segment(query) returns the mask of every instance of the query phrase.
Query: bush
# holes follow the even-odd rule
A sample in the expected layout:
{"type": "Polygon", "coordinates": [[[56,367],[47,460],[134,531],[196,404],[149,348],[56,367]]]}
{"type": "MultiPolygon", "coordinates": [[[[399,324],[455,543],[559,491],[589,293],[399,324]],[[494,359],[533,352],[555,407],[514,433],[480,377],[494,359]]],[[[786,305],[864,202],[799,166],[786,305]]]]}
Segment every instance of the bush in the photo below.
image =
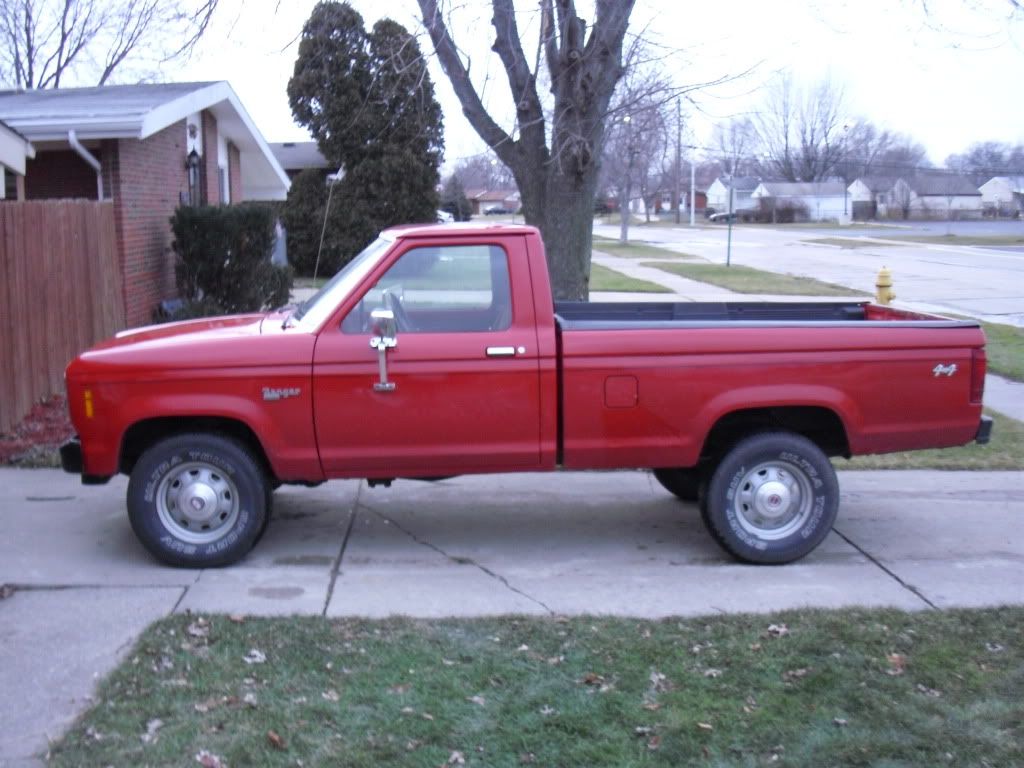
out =
{"type": "MultiPolygon", "coordinates": [[[[304,169],[293,180],[281,213],[282,223],[287,233],[287,249],[289,262],[297,274],[308,277],[313,275],[320,239],[328,190],[324,172],[319,169],[304,169]]],[[[322,261],[319,272],[323,275],[333,274],[339,268],[337,263],[325,265],[322,261]]]]}
{"type": "Polygon", "coordinates": [[[759,202],[759,207],[753,214],[755,220],[760,223],[773,223],[786,224],[805,221],[809,221],[809,212],[807,206],[801,202],[784,201],[780,202],[770,199],[761,198],[759,202]]]}
{"type": "Polygon", "coordinates": [[[231,314],[257,311],[279,307],[288,301],[292,283],[291,268],[274,266],[270,260],[275,238],[274,215],[266,206],[244,204],[232,206],[180,206],[171,219],[177,263],[175,269],[178,292],[186,305],[174,314],[175,319],[207,314],[231,314]]]}

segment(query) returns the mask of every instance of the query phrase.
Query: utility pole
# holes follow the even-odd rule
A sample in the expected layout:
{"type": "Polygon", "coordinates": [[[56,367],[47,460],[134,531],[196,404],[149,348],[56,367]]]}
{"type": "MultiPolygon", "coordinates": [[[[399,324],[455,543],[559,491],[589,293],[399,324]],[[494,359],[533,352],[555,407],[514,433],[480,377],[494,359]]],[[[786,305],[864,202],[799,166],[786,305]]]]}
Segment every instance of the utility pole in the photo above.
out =
{"type": "MultiPolygon", "coordinates": [[[[675,201],[676,205],[675,216],[675,222],[677,225],[681,223],[681,215],[680,210],[682,202],[681,196],[681,111],[680,98],[677,96],[676,102],[677,122],[677,140],[675,164],[675,201]]],[[[691,213],[691,227],[692,225],[692,215],[691,213]]]]}
{"type": "Polygon", "coordinates": [[[691,152],[691,161],[689,201],[689,225],[691,228],[695,227],[695,157],[693,152],[691,152]]]}

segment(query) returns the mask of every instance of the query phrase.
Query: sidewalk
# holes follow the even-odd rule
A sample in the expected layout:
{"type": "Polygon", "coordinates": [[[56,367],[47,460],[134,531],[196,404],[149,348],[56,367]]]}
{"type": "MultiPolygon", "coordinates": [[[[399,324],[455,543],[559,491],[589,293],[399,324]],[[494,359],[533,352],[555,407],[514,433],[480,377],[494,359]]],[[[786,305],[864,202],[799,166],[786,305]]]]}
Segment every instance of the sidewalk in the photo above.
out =
{"type": "Polygon", "coordinates": [[[743,566],[725,556],[704,530],[695,506],[668,495],[645,471],[460,477],[436,483],[400,481],[390,488],[367,489],[360,481],[337,481],[312,489],[284,487],[274,493],[274,517],[261,544],[241,563],[231,568],[195,571],[168,568],[155,563],[134,539],[124,511],[125,477],[99,487],[84,487],[61,471],[0,469],[0,584],[15,585],[13,594],[0,601],[0,709],[0,765],[30,765],[88,704],[96,682],[124,658],[147,623],[176,611],[213,611],[262,615],[384,616],[402,614],[424,617],[502,614],[604,614],[653,617],[731,612],[764,612],[796,607],[891,606],[911,610],[1024,602],[1024,541],[1016,534],[1024,520],[1024,472],[841,472],[842,503],[836,529],[816,551],[798,563],[780,567],[743,566]]]}

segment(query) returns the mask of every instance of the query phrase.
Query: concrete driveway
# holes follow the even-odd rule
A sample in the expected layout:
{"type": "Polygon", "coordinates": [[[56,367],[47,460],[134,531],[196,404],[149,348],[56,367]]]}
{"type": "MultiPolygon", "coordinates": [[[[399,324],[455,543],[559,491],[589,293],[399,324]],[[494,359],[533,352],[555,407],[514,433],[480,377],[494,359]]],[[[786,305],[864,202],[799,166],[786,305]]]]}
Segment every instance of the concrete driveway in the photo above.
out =
{"type": "Polygon", "coordinates": [[[922,609],[1024,602],[1024,538],[1024,473],[842,472],[843,499],[836,531],[805,561],[784,567],[745,567],[726,558],[703,530],[696,507],[675,500],[643,472],[465,477],[434,484],[399,482],[389,489],[370,489],[356,481],[330,483],[315,489],[282,488],[275,495],[275,516],[261,544],[243,563],[223,570],[179,571],[155,564],[135,540],[124,513],[124,478],[98,488],[80,486],[76,478],[56,471],[0,469],[0,583],[16,587],[0,607],[0,765],[27,764],[87,706],[96,680],[114,666],[148,622],[175,611],[221,611],[265,615],[298,613],[333,616],[532,614],[540,615],[585,613],[656,616],[860,605],[922,609]]]}

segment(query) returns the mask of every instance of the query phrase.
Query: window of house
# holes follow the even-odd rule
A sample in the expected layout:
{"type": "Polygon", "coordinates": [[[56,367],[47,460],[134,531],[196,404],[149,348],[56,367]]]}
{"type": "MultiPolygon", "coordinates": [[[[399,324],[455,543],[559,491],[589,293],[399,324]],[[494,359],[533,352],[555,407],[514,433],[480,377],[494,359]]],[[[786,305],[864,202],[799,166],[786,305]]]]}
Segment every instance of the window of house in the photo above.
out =
{"type": "Polygon", "coordinates": [[[512,317],[508,262],[504,250],[494,245],[456,245],[452,246],[414,248],[407,252],[383,275],[345,319],[341,329],[346,333],[364,333],[371,329],[370,313],[375,309],[384,308],[394,312],[399,332],[480,332],[504,330],[510,327],[512,317]]]}
{"type": "Polygon", "coordinates": [[[0,167],[0,172],[3,176],[3,198],[9,200],[17,200],[17,175],[12,171],[0,167]]]}

